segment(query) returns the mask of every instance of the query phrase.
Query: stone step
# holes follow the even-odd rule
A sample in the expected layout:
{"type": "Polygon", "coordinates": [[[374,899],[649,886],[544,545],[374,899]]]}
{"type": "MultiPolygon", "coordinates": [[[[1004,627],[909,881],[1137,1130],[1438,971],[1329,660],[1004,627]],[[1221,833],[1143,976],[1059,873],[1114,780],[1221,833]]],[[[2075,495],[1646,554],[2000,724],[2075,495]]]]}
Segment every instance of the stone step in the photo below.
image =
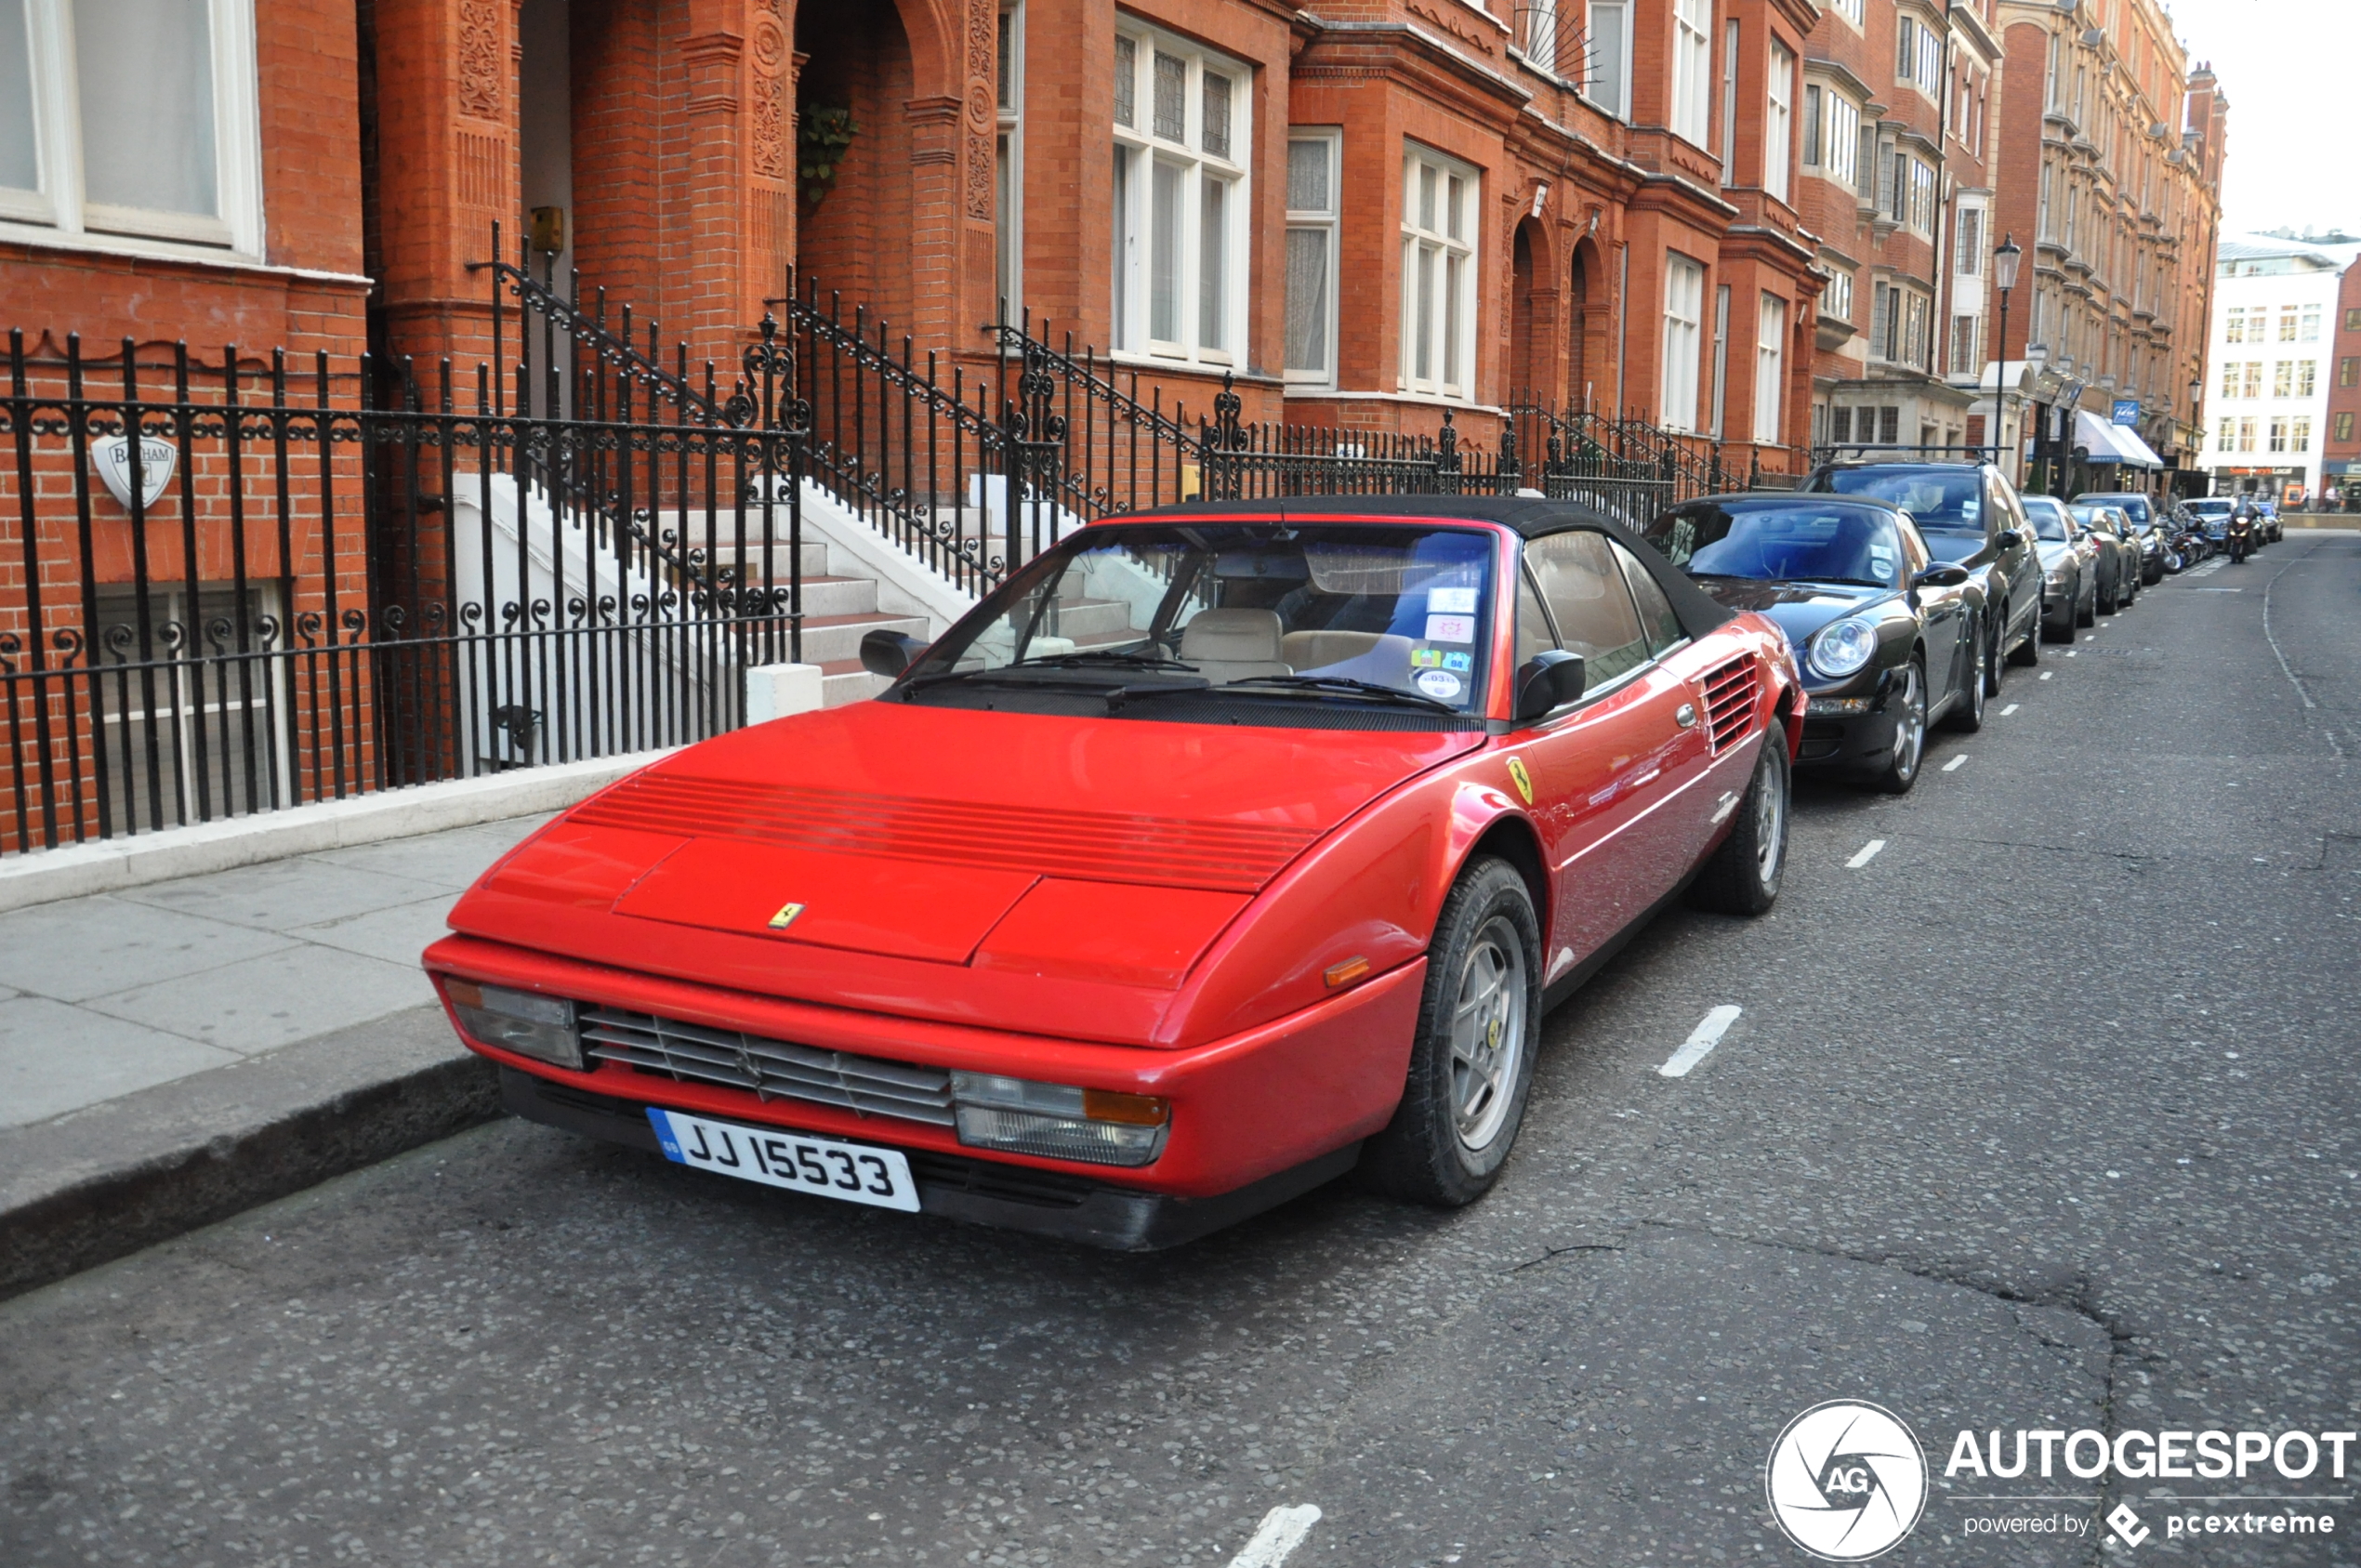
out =
{"type": "Polygon", "coordinates": [[[877,615],[877,585],[871,579],[856,575],[806,575],[802,585],[802,608],[807,616],[860,614],[877,615]]]}
{"type": "Polygon", "coordinates": [[[823,662],[823,706],[832,707],[867,699],[886,690],[890,684],[890,679],[867,672],[857,658],[823,662]]]}
{"type": "Polygon", "coordinates": [[[925,617],[900,617],[875,613],[818,616],[807,614],[802,624],[802,653],[804,662],[824,665],[835,661],[851,660],[857,665],[861,639],[870,630],[890,629],[924,640],[929,635],[925,617]]]}

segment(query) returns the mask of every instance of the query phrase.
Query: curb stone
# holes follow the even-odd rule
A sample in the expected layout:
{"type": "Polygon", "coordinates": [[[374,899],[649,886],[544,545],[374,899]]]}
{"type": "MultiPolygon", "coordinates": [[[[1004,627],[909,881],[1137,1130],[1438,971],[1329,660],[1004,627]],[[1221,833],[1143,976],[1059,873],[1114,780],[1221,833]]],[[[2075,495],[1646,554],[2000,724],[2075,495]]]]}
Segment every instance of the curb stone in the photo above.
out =
{"type": "Polygon", "coordinates": [[[0,1141],[0,1299],[7,1298],[495,1118],[500,1113],[496,1072],[490,1062],[460,1048],[440,1007],[429,1004],[16,1130],[0,1141]]]}

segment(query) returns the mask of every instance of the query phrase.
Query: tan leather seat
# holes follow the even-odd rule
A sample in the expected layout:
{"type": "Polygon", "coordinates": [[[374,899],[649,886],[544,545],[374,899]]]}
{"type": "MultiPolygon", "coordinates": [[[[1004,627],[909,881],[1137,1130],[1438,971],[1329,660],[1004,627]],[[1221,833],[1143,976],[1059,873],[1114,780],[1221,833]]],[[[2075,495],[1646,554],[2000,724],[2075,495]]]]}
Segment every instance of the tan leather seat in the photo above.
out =
{"type": "Polygon", "coordinates": [[[1286,675],[1294,672],[1281,655],[1283,622],[1275,612],[1258,609],[1212,609],[1198,613],[1183,629],[1180,656],[1215,684],[1264,676],[1286,675]]]}
{"type": "Polygon", "coordinates": [[[1286,633],[1281,645],[1282,657],[1299,673],[1332,674],[1400,687],[1407,685],[1410,676],[1411,639],[1401,635],[1341,630],[1308,630],[1286,633]]]}

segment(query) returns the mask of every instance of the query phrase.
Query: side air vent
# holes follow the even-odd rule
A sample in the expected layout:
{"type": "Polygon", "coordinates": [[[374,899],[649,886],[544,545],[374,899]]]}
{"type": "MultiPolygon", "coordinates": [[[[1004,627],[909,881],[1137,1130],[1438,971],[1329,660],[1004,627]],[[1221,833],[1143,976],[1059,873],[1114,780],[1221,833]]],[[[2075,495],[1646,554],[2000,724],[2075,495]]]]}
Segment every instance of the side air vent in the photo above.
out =
{"type": "Polygon", "coordinates": [[[1744,738],[1757,704],[1759,683],[1755,662],[1749,657],[1740,657],[1714,669],[1705,677],[1704,687],[1708,738],[1711,751],[1717,756],[1744,738]]]}

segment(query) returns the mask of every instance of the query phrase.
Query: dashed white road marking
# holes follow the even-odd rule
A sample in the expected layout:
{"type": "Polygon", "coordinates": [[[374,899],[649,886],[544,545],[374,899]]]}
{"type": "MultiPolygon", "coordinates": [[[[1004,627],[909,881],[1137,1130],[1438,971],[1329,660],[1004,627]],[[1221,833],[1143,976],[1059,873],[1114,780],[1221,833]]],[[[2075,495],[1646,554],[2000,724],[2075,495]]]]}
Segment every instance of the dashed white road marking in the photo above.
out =
{"type": "Polygon", "coordinates": [[[2068,658],[2077,657],[2077,651],[2069,650],[2064,652],[2064,656],[2068,658]]]}
{"type": "Polygon", "coordinates": [[[2051,679],[2054,672],[2045,671],[2038,676],[2039,680],[2046,681],[2051,679]]]}
{"type": "Polygon", "coordinates": [[[1304,1539],[1312,1526],[1320,1520],[1323,1511],[1314,1504],[1275,1507],[1265,1515],[1254,1536],[1230,1564],[1230,1568],[1279,1568],[1304,1539]]]}
{"type": "Polygon", "coordinates": [[[1680,1048],[1659,1069],[1660,1075],[1671,1078],[1684,1077],[1714,1049],[1729,1027],[1741,1014],[1742,1008],[1735,1005],[1721,1005],[1711,1009],[1680,1048]]]}
{"type": "Polygon", "coordinates": [[[2021,705],[2012,702],[2000,710],[2000,717],[2008,717],[2018,711],[2021,705]]]}
{"type": "Polygon", "coordinates": [[[1965,754],[1955,757],[1943,767],[1942,771],[1947,772],[1955,771],[1963,765],[1968,758],[1965,754]]]}
{"type": "Polygon", "coordinates": [[[1864,867],[1886,847],[1887,840],[1880,838],[1871,840],[1845,863],[1847,869],[1857,869],[1864,867]]]}

